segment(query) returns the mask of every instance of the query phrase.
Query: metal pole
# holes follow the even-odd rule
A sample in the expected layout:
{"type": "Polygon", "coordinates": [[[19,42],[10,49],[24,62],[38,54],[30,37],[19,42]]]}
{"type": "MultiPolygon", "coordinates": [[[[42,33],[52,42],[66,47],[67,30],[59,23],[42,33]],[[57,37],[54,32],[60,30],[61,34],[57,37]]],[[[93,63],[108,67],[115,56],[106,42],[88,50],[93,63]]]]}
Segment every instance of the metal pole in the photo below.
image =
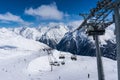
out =
{"type": "Polygon", "coordinates": [[[53,70],[53,66],[51,64],[51,73],[53,70]]]}
{"type": "MultiPolygon", "coordinates": [[[[118,75],[118,80],[120,80],[120,17],[119,8],[117,7],[116,6],[114,10],[115,16],[115,31],[116,37],[117,51],[117,61],[118,75]]],[[[118,2],[120,2],[120,0],[116,0],[116,4],[118,2]]]]}
{"type": "Polygon", "coordinates": [[[104,78],[103,65],[102,64],[101,53],[99,45],[98,35],[95,35],[94,38],[95,39],[96,51],[97,63],[98,76],[98,80],[106,80],[104,78]]]}

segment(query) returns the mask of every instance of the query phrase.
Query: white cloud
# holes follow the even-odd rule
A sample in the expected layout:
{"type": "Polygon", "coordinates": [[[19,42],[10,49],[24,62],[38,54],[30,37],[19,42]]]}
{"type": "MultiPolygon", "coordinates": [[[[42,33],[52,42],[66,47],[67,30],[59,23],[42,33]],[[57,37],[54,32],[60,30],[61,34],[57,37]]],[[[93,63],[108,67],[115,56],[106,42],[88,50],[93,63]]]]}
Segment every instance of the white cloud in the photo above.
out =
{"type": "Polygon", "coordinates": [[[47,19],[60,20],[64,17],[65,14],[61,11],[59,11],[56,5],[57,4],[51,4],[49,5],[43,5],[35,9],[31,8],[25,10],[25,14],[31,15],[34,16],[38,16],[42,18],[43,19],[47,19]]]}
{"type": "Polygon", "coordinates": [[[19,22],[25,22],[18,16],[14,15],[9,12],[8,12],[4,14],[0,14],[0,20],[8,21],[19,22]]]}
{"type": "Polygon", "coordinates": [[[32,23],[30,23],[25,21],[19,16],[11,14],[13,13],[8,12],[4,14],[0,14],[0,22],[3,23],[16,22],[20,24],[29,25],[32,23]]]}

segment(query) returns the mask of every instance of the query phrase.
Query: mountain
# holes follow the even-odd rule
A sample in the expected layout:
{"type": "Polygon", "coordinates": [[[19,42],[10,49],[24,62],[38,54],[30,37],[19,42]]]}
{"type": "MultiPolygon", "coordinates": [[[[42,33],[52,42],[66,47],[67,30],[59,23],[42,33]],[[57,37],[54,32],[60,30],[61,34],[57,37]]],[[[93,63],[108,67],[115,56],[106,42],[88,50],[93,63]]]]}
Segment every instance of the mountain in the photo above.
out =
{"type": "Polygon", "coordinates": [[[74,54],[80,55],[84,55],[85,57],[85,55],[90,56],[94,56],[95,54],[95,47],[93,43],[91,43],[93,42],[89,40],[86,35],[82,32],[77,31],[79,32],[73,33],[69,32],[65,34],[65,35],[57,46],[57,49],[60,50],[70,52],[74,54]]]}
{"type": "Polygon", "coordinates": [[[56,24],[52,24],[51,26],[51,24],[47,26],[42,26],[34,28],[26,27],[11,28],[9,29],[12,31],[19,35],[20,35],[28,39],[32,39],[38,41],[39,41],[48,45],[53,48],[56,48],[56,46],[60,41],[63,37],[65,33],[69,31],[68,27],[64,26],[66,25],[59,24],[61,25],[56,24]]]}
{"type": "MultiPolygon", "coordinates": [[[[0,80],[15,80],[13,79],[22,80],[75,80],[80,80],[80,79],[84,80],[88,80],[88,74],[90,75],[89,78],[89,80],[98,80],[97,69],[96,57],[77,56],[77,60],[76,61],[72,60],[71,59],[72,54],[68,52],[64,52],[56,50],[57,49],[48,50],[48,51],[44,49],[51,49],[51,48],[44,44],[35,40],[31,37],[26,37],[24,33],[24,35],[19,34],[19,29],[16,30],[16,33],[13,29],[1,28],[0,29],[0,76],[0,80]],[[53,62],[58,62],[56,63],[60,65],[58,66],[51,66],[50,63],[53,62]],[[62,60],[58,58],[61,54],[65,56],[65,59],[62,60]],[[61,64],[64,60],[65,64],[63,65],[61,64]],[[48,52],[52,53],[50,54],[52,55],[48,55],[48,52]],[[52,68],[52,72],[51,70],[52,68]]],[[[88,45],[88,50],[95,49],[94,45],[94,41],[90,38],[87,37],[84,33],[85,32],[76,32],[72,34],[71,32],[67,32],[64,36],[58,43],[63,43],[64,46],[61,45],[59,45],[63,47],[63,50],[66,46],[65,50],[69,51],[72,47],[71,46],[78,48],[84,46],[82,47],[84,48],[79,51],[79,49],[77,49],[77,52],[85,51],[86,50],[87,52],[87,47],[88,45]],[[77,45],[79,41],[80,43],[81,41],[81,45],[77,45]]],[[[105,79],[110,80],[117,80],[117,61],[102,57],[103,61],[103,66],[105,74],[105,79]]],[[[106,35],[105,33],[105,36],[100,36],[103,38],[100,38],[101,42],[101,47],[103,47],[103,49],[103,51],[109,52],[111,52],[113,48],[114,50],[115,45],[111,45],[111,44],[115,44],[114,38],[115,36],[110,31],[112,30],[106,30],[108,31],[106,35]],[[108,36],[110,37],[105,37],[109,34],[109,32],[112,34],[110,35],[108,36]],[[106,48],[104,48],[104,47],[108,47],[106,48]],[[109,46],[108,44],[109,42],[109,46]]],[[[35,31],[39,31],[39,29],[35,29],[35,31]]],[[[76,48],[73,48],[73,52],[74,50],[76,48]]],[[[29,29],[24,29],[27,30],[29,29]]]]}
{"type": "MultiPolygon", "coordinates": [[[[77,31],[73,33],[69,32],[65,34],[65,35],[60,42],[60,43],[57,44],[57,49],[60,50],[73,53],[74,54],[88,56],[95,56],[96,54],[95,46],[95,42],[92,37],[88,37],[85,33],[84,31],[77,31]]],[[[102,56],[110,58],[116,60],[116,44],[114,32],[114,28],[113,30],[114,25],[109,26],[106,30],[106,31],[105,35],[99,37],[100,46],[101,50],[102,56]]]]}
{"type": "MultiPolygon", "coordinates": [[[[76,28],[76,25],[75,27],[72,25],[56,24],[49,24],[51,25],[37,27],[35,28],[23,27],[10,29],[17,34],[22,36],[28,39],[30,39],[41,42],[46,44],[52,48],[62,51],[70,52],[74,54],[82,55],[87,56],[94,56],[96,55],[95,48],[95,44],[93,39],[91,38],[93,37],[88,37],[85,33],[85,31],[77,31],[73,33],[70,32],[76,28]]],[[[115,60],[116,58],[116,44],[114,32],[114,24],[110,26],[106,29],[106,31],[105,35],[101,36],[100,35],[99,41],[100,39],[100,44],[102,55],[103,56],[110,58],[115,60]]]]}
{"type": "Polygon", "coordinates": [[[116,60],[116,55],[117,57],[116,52],[116,37],[114,33],[115,28],[114,30],[115,26],[114,28],[114,24],[110,26],[106,29],[106,31],[105,35],[101,36],[100,38],[100,42],[101,46],[100,44],[101,48],[101,52],[103,53],[103,56],[116,60]]]}
{"type": "Polygon", "coordinates": [[[0,75],[0,80],[15,80],[13,79],[22,80],[31,80],[26,78],[28,78],[28,75],[26,69],[31,61],[41,56],[46,55],[48,54],[43,50],[49,48],[48,46],[44,44],[34,40],[28,39],[25,38],[6,28],[0,28],[0,73],[1,77],[0,75]]]}
{"type": "Polygon", "coordinates": [[[48,29],[42,36],[39,40],[39,41],[44,43],[48,45],[53,48],[56,48],[56,45],[60,42],[64,35],[68,30],[69,29],[65,26],[61,25],[56,25],[54,26],[48,28],[48,29]]]}
{"type": "Polygon", "coordinates": [[[39,40],[39,39],[42,35],[40,31],[39,30],[35,28],[25,27],[20,27],[16,28],[12,28],[9,30],[11,30],[17,34],[22,36],[28,39],[39,40]]]}
{"type": "Polygon", "coordinates": [[[15,49],[22,50],[20,49],[25,50],[36,50],[34,49],[39,50],[45,47],[49,47],[48,46],[44,44],[31,39],[28,39],[20,35],[19,35],[12,31],[6,28],[0,28],[0,49],[4,49],[2,50],[6,49],[10,49],[8,48],[13,49],[15,49]]]}

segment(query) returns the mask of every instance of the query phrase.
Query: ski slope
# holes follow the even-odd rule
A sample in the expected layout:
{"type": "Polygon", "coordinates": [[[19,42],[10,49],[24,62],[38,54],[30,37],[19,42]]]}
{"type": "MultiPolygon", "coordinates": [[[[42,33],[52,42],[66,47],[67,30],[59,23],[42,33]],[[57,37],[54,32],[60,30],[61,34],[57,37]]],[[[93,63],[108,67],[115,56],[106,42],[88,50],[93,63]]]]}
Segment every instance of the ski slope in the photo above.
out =
{"type": "MultiPolygon", "coordinates": [[[[1,28],[0,31],[0,80],[92,80],[97,80],[97,75],[96,58],[94,57],[92,57],[78,56],[77,55],[78,59],[77,61],[73,61],[70,59],[71,55],[70,53],[60,52],[56,50],[52,50],[53,56],[53,60],[58,61],[60,64],[61,60],[59,58],[60,53],[64,54],[66,56],[65,61],[65,65],[55,66],[54,65],[52,73],[51,71],[51,66],[49,65],[48,54],[47,56],[47,51],[42,50],[45,49],[49,48],[48,46],[44,44],[33,40],[27,39],[7,29],[3,28],[1,28]],[[88,74],[90,74],[90,75],[89,79],[88,78],[88,74]]],[[[112,59],[103,58],[104,69],[105,75],[106,80],[117,80],[117,70],[116,61],[110,60],[112,59]]]]}
{"type": "MultiPolygon", "coordinates": [[[[0,64],[0,80],[93,80],[97,80],[97,73],[96,62],[96,58],[94,57],[90,57],[78,56],[78,60],[76,61],[71,61],[70,58],[70,54],[66,54],[66,58],[65,60],[66,64],[64,65],[57,66],[53,67],[53,71],[51,73],[50,66],[48,60],[48,56],[44,55],[39,55],[39,53],[35,53],[35,52],[32,53],[27,51],[27,53],[23,55],[23,54],[10,58],[5,59],[1,59],[0,64]],[[90,78],[88,79],[88,73],[90,74],[90,78]]],[[[103,58],[104,65],[104,69],[105,75],[106,80],[117,80],[117,74],[116,65],[116,61],[111,60],[106,58],[103,58]]],[[[58,56],[57,54],[60,52],[54,51],[54,55],[56,55],[56,59],[58,56]]],[[[59,59],[56,60],[60,61],[59,59]]]]}
{"type": "Polygon", "coordinates": [[[40,56],[46,55],[45,53],[44,55],[43,49],[45,48],[49,48],[48,46],[42,43],[37,42],[33,40],[27,39],[19,35],[18,35],[11,31],[5,28],[1,28],[0,31],[0,73],[1,77],[0,75],[0,80],[30,80],[28,79],[27,78],[26,69],[29,63],[30,62],[34,59],[40,56]]]}
{"type": "MultiPolygon", "coordinates": [[[[98,80],[97,76],[97,72],[96,59],[95,57],[90,57],[78,56],[78,60],[76,61],[72,61],[70,58],[71,54],[67,53],[63,53],[66,55],[66,59],[65,60],[66,64],[65,65],[61,65],[58,67],[53,67],[53,71],[51,71],[51,69],[48,63],[47,57],[49,56],[44,56],[36,59],[31,62],[30,63],[27,69],[28,69],[29,74],[31,74],[31,77],[30,78],[34,80],[94,80],[98,80]],[[90,78],[88,79],[88,74],[90,74],[90,78]]],[[[116,61],[111,60],[106,58],[103,58],[104,69],[105,75],[105,80],[117,80],[117,74],[116,61]]],[[[53,50],[54,56],[56,56],[57,59],[58,57],[59,52],[55,50],[54,52],[53,50]]],[[[59,58],[58,61],[60,62],[59,58]]]]}

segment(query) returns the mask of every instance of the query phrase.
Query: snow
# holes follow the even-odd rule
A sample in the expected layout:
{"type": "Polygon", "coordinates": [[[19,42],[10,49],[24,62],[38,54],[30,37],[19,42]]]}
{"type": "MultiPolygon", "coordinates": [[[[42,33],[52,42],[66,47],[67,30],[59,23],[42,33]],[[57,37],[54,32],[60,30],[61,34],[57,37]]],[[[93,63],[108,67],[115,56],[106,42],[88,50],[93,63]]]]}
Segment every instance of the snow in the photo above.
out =
{"type": "Polygon", "coordinates": [[[11,30],[17,34],[29,39],[37,40],[43,35],[40,33],[41,32],[36,29],[36,28],[24,27],[17,27],[19,28],[8,29],[11,30]]]}
{"type": "Polygon", "coordinates": [[[114,35],[115,25],[113,24],[111,25],[107,28],[106,27],[106,31],[105,35],[101,36],[100,37],[100,41],[102,45],[104,44],[108,44],[106,42],[107,40],[111,40],[111,42],[115,43],[115,33],[114,35]]]}
{"type": "Polygon", "coordinates": [[[62,38],[63,38],[65,34],[68,30],[66,26],[61,25],[57,25],[55,26],[49,27],[49,28],[44,34],[42,37],[48,39],[55,40],[56,43],[59,43],[62,38]]]}
{"type": "MultiPolygon", "coordinates": [[[[33,28],[27,27],[21,27],[10,29],[8,29],[14,32],[18,35],[20,35],[26,38],[34,40],[38,40],[42,38],[44,41],[45,39],[50,40],[48,39],[55,41],[57,45],[68,31],[69,32],[70,32],[77,28],[81,23],[83,21],[81,20],[77,21],[74,21],[67,24],[67,27],[65,24],[61,23],[52,23],[52,22],[48,24],[43,25],[35,28],[34,26],[33,28]]],[[[115,43],[115,37],[114,33],[115,29],[115,25],[113,24],[108,27],[106,29],[105,35],[101,36],[100,37],[101,46],[102,45],[106,44],[105,45],[108,43],[106,41],[110,40],[112,43],[115,43]]],[[[75,34],[73,34],[73,38],[76,34],[77,35],[79,36],[80,34],[80,37],[86,37],[86,34],[81,30],[79,34],[75,32],[75,34]]],[[[88,38],[93,42],[94,42],[93,38],[91,37],[88,38]]]]}
{"type": "Polygon", "coordinates": [[[32,60],[36,58],[47,54],[42,50],[45,48],[49,48],[48,46],[42,43],[40,43],[36,41],[28,39],[25,38],[19,35],[18,35],[10,30],[5,28],[1,28],[0,31],[0,73],[1,77],[0,75],[0,80],[15,80],[13,79],[22,80],[30,80],[26,78],[28,78],[28,74],[26,72],[27,67],[32,60]]]}
{"type": "MultiPolygon", "coordinates": [[[[61,52],[56,50],[52,50],[53,55],[52,60],[57,61],[60,63],[60,66],[53,66],[53,71],[51,71],[51,67],[49,64],[48,55],[47,51],[42,50],[50,48],[46,45],[42,43],[35,41],[36,40],[27,39],[21,36],[10,30],[5,28],[1,28],[0,31],[0,80],[97,80],[97,73],[96,58],[94,57],[81,56],[77,56],[77,61],[72,61],[70,58],[72,54],[65,52],[61,52]],[[59,55],[63,53],[66,57],[64,61],[65,61],[65,65],[61,65],[61,61],[63,61],[59,59],[59,55]],[[88,79],[88,74],[90,74],[90,78],[88,79]]],[[[113,60],[109,59],[103,57],[103,62],[105,75],[105,79],[108,80],[117,80],[117,62],[113,60]]]]}
{"type": "MultiPolygon", "coordinates": [[[[28,67],[28,70],[31,70],[30,74],[32,75],[31,78],[38,78],[36,79],[35,80],[39,79],[42,80],[97,80],[97,73],[96,58],[94,57],[90,57],[78,56],[77,55],[78,59],[77,61],[71,61],[70,58],[71,54],[66,54],[62,53],[67,56],[66,57],[65,61],[66,63],[65,65],[61,65],[58,67],[53,67],[53,71],[51,73],[50,69],[51,69],[49,65],[48,64],[48,60],[46,60],[48,56],[41,57],[37,59],[34,61],[32,61],[28,67]],[[88,79],[88,73],[90,74],[90,78],[88,79]]],[[[117,78],[116,61],[111,60],[106,58],[103,58],[104,68],[105,76],[106,80],[117,80],[117,78]]],[[[58,57],[57,52],[58,54],[61,52],[55,51],[54,52],[53,51],[54,55],[54,56],[58,57]]],[[[60,62],[59,58],[58,61],[60,62]]]]}
{"type": "Polygon", "coordinates": [[[48,39],[55,40],[56,43],[60,43],[59,42],[63,37],[64,35],[68,30],[67,26],[63,25],[64,24],[59,24],[59,25],[56,23],[50,23],[52,24],[48,24],[48,26],[42,26],[34,28],[33,26],[33,28],[27,27],[21,27],[10,29],[12,28],[8,29],[14,32],[18,35],[20,35],[26,38],[34,40],[38,40],[42,37],[48,39]]]}
{"type": "Polygon", "coordinates": [[[25,50],[39,50],[41,48],[48,47],[45,45],[42,44],[44,43],[40,43],[33,40],[27,39],[19,35],[18,35],[11,31],[7,29],[3,28],[1,29],[0,30],[0,48],[5,48],[3,49],[8,48],[20,49],[25,50]]]}
{"type": "Polygon", "coordinates": [[[50,71],[50,67],[48,59],[48,57],[44,56],[41,57],[36,59],[35,59],[31,62],[29,63],[28,68],[29,73],[33,73],[31,74],[35,73],[38,73],[40,71],[50,71]]]}

